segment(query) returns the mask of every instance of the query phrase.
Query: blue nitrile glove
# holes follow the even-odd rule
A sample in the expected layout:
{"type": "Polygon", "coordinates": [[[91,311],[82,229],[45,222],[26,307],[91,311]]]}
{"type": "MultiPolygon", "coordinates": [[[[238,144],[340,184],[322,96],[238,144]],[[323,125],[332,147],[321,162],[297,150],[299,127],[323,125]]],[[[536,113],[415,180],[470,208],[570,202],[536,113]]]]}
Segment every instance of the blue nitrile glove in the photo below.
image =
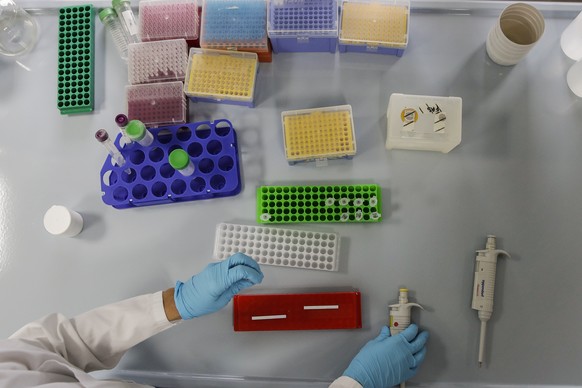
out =
{"type": "Polygon", "coordinates": [[[224,261],[210,264],[200,273],[194,276],[185,283],[178,281],[175,286],[174,297],[177,310],[183,319],[190,319],[217,311],[226,306],[233,296],[242,290],[262,281],[263,275],[259,266],[253,259],[241,253],[236,253],[224,261]]]}
{"type": "Polygon", "coordinates": [[[418,366],[423,362],[426,354],[426,342],[429,336],[428,332],[424,331],[418,333],[418,327],[412,323],[407,329],[392,338],[388,326],[383,327],[378,337],[368,342],[355,357],[343,374],[353,379],[366,388],[385,388],[392,387],[411,378],[416,374],[418,366]]]}

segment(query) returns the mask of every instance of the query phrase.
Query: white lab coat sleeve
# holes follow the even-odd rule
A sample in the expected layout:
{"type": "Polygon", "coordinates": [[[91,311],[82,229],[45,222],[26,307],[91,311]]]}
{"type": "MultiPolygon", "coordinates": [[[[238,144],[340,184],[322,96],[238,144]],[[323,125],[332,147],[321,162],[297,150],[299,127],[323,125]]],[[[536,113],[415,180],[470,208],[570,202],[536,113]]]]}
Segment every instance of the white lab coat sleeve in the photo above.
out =
{"type": "Polygon", "coordinates": [[[162,291],[156,293],[143,295],[100,307],[69,319],[60,314],[52,314],[25,326],[12,335],[9,339],[17,339],[32,345],[60,355],[73,365],[87,372],[104,369],[109,369],[115,366],[127,349],[174,325],[168,321],[163,306],[162,291]]]}
{"type": "Polygon", "coordinates": [[[330,388],[363,388],[361,384],[360,384],[355,380],[349,377],[345,376],[341,376],[333,382],[332,383],[329,387],[330,388]]]}

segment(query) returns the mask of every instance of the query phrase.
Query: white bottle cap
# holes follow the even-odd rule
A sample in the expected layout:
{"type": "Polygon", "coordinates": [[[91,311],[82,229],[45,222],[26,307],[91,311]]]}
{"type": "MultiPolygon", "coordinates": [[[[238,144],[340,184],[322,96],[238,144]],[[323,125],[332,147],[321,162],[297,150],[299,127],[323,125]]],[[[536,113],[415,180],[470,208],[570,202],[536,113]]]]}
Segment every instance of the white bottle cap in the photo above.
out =
{"type": "Polygon", "coordinates": [[[69,237],[77,236],[81,231],[83,227],[83,217],[78,213],[63,206],[55,205],[48,209],[44,216],[44,225],[46,230],[53,235],[59,235],[69,237]]]}

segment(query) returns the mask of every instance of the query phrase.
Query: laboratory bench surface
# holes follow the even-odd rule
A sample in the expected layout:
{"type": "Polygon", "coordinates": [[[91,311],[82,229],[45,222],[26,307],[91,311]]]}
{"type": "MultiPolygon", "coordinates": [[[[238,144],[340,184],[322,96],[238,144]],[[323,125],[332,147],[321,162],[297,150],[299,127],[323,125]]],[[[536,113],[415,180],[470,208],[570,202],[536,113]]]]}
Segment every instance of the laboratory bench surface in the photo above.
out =
{"type": "Polygon", "coordinates": [[[487,56],[484,45],[487,34],[506,3],[488,2],[461,2],[452,7],[417,8],[413,2],[408,46],[402,58],[370,54],[293,53],[273,55],[273,62],[259,64],[256,109],[208,103],[190,103],[190,122],[227,118],[238,133],[243,184],[242,193],[233,197],[120,210],[105,205],[101,199],[99,172],[107,153],[93,138],[99,127],[115,132],[114,116],[125,110],[124,93],[128,72],[101,24],[96,19],[95,76],[95,112],[61,117],[57,108],[57,27],[55,11],[35,13],[42,33],[36,49],[16,61],[0,60],[0,334],[4,338],[28,322],[55,311],[71,316],[103,304],[163,289],[202,270],[211,261],[216,224],[223,222],[256,225],[256,188],[263,185],[316,184],[379,184],[382,189],[382,222],[371,224],[304,224],[289,228],[338,233],[342,237],[338,272],[263,266],[265,280],[251,291],[303,291],[357,288],[362,292],[362,330],[257,332],[233,332],[232,303],[218,313],[185,322],[133,348],[111,374],[165,386],[323,387],[342,373],[354,355],[388,321],[388,304],[397,302],[399,287],[409,287],[412,299],[426,308],[413,313],[413,320],[431,333],[426,361],[410,385],[459,387],[512,386],[580,386],[582,379],[581,291],[582,211],[582,101],[569,91],[565,74],[573,62],[560,51],[559,36],[582,6],[539,3],[547,22],[543,37],[522,62],[512,67],[497,66],[487,56]],[[391,93],[462,97],[463,101],[462,143],[448,154],[385,149],[387,104],[391,93]],[[326,168],[305,163],[289,166],[285,158],[280,115],[283,111],[351,104],[358,151],[352,160],[331,160],[326,168]],[[477,368],[479,321],[471,305],[475,251],[484,248],[487,234],[498,235],[498,246],[512,255],[499,261],[494,312],[488,326],[486,367],[477,368]],[[58,203],[82,213],[86,228],[75,238],[59,238],[46,233],[42,223],[44,211],[58,203]]]}

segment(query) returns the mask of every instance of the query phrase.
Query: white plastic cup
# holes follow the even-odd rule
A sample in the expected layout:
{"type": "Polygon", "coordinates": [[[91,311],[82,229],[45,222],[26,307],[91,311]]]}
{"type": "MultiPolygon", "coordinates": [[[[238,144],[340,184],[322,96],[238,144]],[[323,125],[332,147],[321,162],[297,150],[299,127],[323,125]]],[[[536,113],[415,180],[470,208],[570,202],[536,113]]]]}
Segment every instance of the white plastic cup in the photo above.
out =
{"type": "Polygon", "coordinates": [[[490,31],[486,41],[486,49],[489,56],[495,63],[506,66],[515,65],[532,49],[542,36],[545,28],[545,22],[543,16],[536,8],[528,4],[522,3],[515,3],[504,9],[497,21],[490,31]]]}
{"type": "Polygon", "coordinates": [[[44,225],[46,230],[50,233],[54,235],[69,237],[73,237],[79,234],[83,228],[83,217],[77,212],[60,205],[55,205],[48,209],[44,216],[44,225]]]}
{"type": "Polygon", "coordinates": [[[582,59],[582,11],[566,28],[561,35],[560,44],[563,51],[565,55],[572,59],[577,61],[582,59]]]}
{"type": "Polygon", "coordinates": [[[582,97],[582,60],[579,60],[571,66],[567,73],[567,83],[572,92],[578,96],[578,97],[582,97]]]}
{"type": "Polygon", "coordinates": [[[23,9],[17,5],[11,0],[0,0],[0,54],[11,57],[19,56],[28,52],[34,47],[38,39],[38,26],[34,18],[23,9]]]}

